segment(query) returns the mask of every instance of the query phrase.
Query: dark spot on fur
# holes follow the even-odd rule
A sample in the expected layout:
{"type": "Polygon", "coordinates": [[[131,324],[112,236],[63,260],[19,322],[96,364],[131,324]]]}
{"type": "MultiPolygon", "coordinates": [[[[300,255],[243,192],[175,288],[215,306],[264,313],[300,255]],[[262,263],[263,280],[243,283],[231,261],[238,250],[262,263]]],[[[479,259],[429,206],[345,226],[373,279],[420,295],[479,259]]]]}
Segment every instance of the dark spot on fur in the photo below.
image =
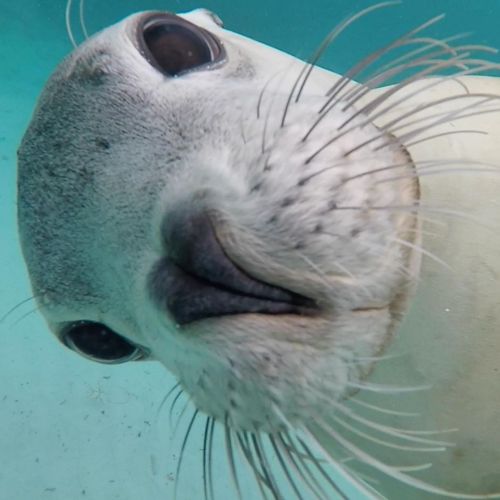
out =
{"type": "Polygon", "coordinates": [[[260,190],[262,186],[262,182],[258,182],[258,183],[251,187],[250,192],[250,193],[255,192],[260,190]]]}
{"type": "Polygon", "coordinates": [[[330,200],[328,203],[328,209],[330,210],[334,210],[338,208],[338,207],[337,203],[333,200],[330,200]]]}
{"type": "Polygon", "coordinates": [[[109,141],[104,138],[100,137],[99,137],[95,139],[95,142],[98,147],[106,150],[110,148],[110,144],[109,141]]]}
{"type": "Polygon", "coordinates": [[[276,223],[277,219],[277,215],[274,215],[270,217],[267,223],[269,224],[273,224],[276,223]]]}
{"type": "Polygon", "coordinates": [[[296,198],[290,197],[285,197],[282,201],[281,203],[281,207],[286,207],[291,205],[295,203],[296,202],[296,198]]]}
{"type": "Polygon", "coordinates": [[[266,172],[268,172],[272,170],[272,165],[266,163],[263,170],[266,172]]]}
{"type": "Polygon", "coordinates": [[[229,402],[232,409],[237,409],[238,407],[238,405],[234,399],[230,399],[229,402]]]}
{"type": "Polygon", "coordinates": [[[351,238],[353,238],[357,236],[361,233],[361,229],[359,228],[355,228],[351,230],[350,233],[351,238]]]}
{"type": "Polygon", "coordinates": [[[295,243],[294,248],[296,250],[300,250],[305,248],[306,246],[305,242],[302,240],[295,243]]]}
{"type": "Polygon", "coordinates": [[[312,233],[322,233],[324,228],[323,229],[323,225],[321,223],[317,223],[313,229],[312,233]]]}
{"type": "Polygon", "coordinates": [[[302,178],[297,182],[297,186],[300,187],[301,187],[308,183],[310,179],[310,177],[305,177],[307,178],[302,178]]]}

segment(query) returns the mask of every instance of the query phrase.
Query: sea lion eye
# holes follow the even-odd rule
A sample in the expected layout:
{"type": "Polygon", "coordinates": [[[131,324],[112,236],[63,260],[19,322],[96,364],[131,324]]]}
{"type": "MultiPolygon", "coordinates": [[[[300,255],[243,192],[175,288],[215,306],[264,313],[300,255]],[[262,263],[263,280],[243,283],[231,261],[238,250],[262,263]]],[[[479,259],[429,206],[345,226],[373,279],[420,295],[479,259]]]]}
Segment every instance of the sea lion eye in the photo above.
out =
{"type": "Polygon", "coordinates": [[[146,15],[138,25],[137,38],[139,50],[145,59],[154,67],[166,75],[173,78],[194,70],[209,69],[225,59],[225,52],[219,40],[208,31],[179,17],[172,14],[160,13],[146,15]]]}
{"type": "Polygon", "coordinates": [[[104,325],[103,324],[87,321],[78,321],[65,328],[62,335],[62,340],[66,346],[84,357],[100,362],[110,364],[121,363],[140,359],[144,357],[144,351],[139,347],[133,344],[104,325]]]}

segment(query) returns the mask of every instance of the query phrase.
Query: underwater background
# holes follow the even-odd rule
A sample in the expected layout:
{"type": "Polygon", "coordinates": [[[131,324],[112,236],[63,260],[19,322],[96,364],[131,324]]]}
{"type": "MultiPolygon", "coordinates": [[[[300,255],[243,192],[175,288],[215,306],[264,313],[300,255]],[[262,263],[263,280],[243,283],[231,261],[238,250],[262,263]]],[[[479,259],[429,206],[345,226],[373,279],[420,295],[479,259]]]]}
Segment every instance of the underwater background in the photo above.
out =
{"type": "MultiPolygon", "coordinates": [[[[51,335],[36,310],[31,294],[18,243],[15,216],[16,150],[41,88],[54,67],[72,49],[65,28],[65,1],[0,0],[0,375],[0,500],[102,500],[171,499],[180,439],[170,439],[169,404],[161,406],[162,399],[175,382],[158,363],[138,363],[121,366],[104,366],[84,360],[61,346],[51,335]]],[[[227,28],[306,59],[332,27],[348,15],[376,2],[345,0],[312,0],[308,2],[276,0],[255,1],[217,0],[191,1],[115,0],[86,0],[85,17],[88,32],[93,33],[136,11],[154,9],[181,12],[202,6],[217,13],[227,28]]],[[[472,31],[471,43],[480,43],[500,48],[500,0],[407,0],[403,4],[385,9],[358,22],[325,55],[320,64],[341,74],[367,53],[433,16],[445,12],[447,18],[429,32],[437,37],[472,31]]],[[[179,489],[179,500],[202,498],[201,463],[202,434],[198,432],[188,448],[179,489]]],[[[229,487],[226,468],[217,469],[217,459],[215,477],[220,492],[229,487]]],[[[72,22],[78,42],[83,40],[75,5],[72,22]]],[[[174,425],[181,412],[185,401],[181,401],[173,412],[174,425]]],[[[186,420],[181,420],[178,433],[182,437],[186,420]]],[[[349,498],[363,498],[352,488],[349,498]]],[[[220,498],[234,498],[228,489],[220,498]]]]}

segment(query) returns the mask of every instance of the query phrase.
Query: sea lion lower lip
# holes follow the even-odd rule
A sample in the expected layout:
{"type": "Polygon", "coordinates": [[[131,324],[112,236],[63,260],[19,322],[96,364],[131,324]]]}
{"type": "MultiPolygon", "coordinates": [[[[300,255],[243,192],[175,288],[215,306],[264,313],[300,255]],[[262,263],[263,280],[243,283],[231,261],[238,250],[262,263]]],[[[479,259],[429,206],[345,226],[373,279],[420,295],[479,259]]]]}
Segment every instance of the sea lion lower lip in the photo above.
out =
{"type": "MultiPolygon", "coordinates": [[[[237,289],[237,286],[225,286],[187,272],[167,258],[160,260],[153,271],[150,281],[152,298],[162,307],[167,309],[178,324],[183,325],[191,322],[213,317],[248,313],[271,314],[286,314],[309,315],[318,310],[317,306],[313,300],[283,289],[277,288],[282,298],[278,299],[264,295],[252,294],[237,289]]],[[[265,284],[266,288],[272,285],[265,284]]]]}

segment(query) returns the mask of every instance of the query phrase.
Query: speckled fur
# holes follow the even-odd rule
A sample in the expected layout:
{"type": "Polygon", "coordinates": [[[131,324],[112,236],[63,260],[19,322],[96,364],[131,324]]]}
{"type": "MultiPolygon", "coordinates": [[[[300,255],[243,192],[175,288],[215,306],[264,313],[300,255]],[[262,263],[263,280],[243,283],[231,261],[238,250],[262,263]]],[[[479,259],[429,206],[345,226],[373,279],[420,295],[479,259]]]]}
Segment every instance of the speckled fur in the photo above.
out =
{"type": "Polygon", "coordinates": [[[350,176],[388,165],[407,162],[407,154],[394,138],[384,137],[345,157],[350,148],[380,132],[373,124],[347,135],[309,161],[353,109],[332,114],[303,142],[324,98],[308,94],[290,108],[284,128],[279,126],[288,90],[272,84],[262,97],[260,118],[255,109],[268,77],[227,41],[228,62],[222,67],[168,80],[143,59],[129,39],[135,22],[133,17],[87,41],[64,61],[47,85],[19,153],[19,219],[24,252],[41,309],[57,336],[67,322],[84,319],[101,322],[145,348],[174,372],[198,408],[222,420],[227,413],[234,428],[274,430],[280,427],[275,406],[293,423],[305,422],[311,415],[330,411],[327,402],[347,394],[349,381],[356,381],[370,369],[370,363],[352,363],[358,357],[376,355],[391,335],[408,291],[409,252],[390,240],[395,237],[413,238],[406,233],[416,226],[413,214],[367,209],[372,206],[403,205],[414,202],[418,193],[414,177],[389,184],[377,183],[381,175],[376,173],[349,180],[350,176]],[[193,211],[199,204],[217,217],[217,234],[231,258],[254,276],[314,298],[321,306],[321,315],[307,317],[247,315],[212,319],[180,328],[148,296],[151,269],[166,252],[159,233],[161,221],[180,206],[193,211]],[[374,149],[389,139],[391,146],[374,149]]]}

